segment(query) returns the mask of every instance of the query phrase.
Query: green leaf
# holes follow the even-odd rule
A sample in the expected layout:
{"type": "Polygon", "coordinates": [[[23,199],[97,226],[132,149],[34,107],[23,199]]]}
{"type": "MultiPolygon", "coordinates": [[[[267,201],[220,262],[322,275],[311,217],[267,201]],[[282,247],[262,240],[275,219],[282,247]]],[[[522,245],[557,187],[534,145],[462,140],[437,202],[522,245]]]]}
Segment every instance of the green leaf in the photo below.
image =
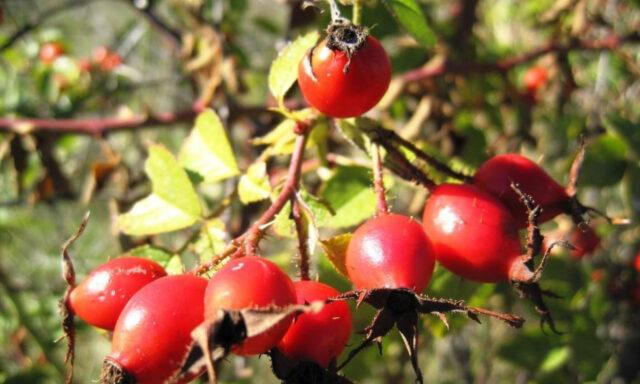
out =
{"type": "Polygon", "coordinates": [[[545,359],[542,363],[540,369],[543,372],[551,372],[556,370],[566,364],[572,354],[568,346],[563,346],[551,350],[547,355],[545,359]]]}
{"type": "Polygon", "coordinates": [[[418,3],[414,0],[384,0],[384,4],[397,21],[411,36],[415,38],[417,42],[427,48],[433,47],[437,41],[437,37],[435,33],[428,24],[427,20],[418,3]]]}
{"type": "Polygon", "coordinates": [[[626,158],[627,146],[623,140],[611,135],[604,135],[598,139],[588,147],[579,179],[579,184],[582,185],[601,187],[609,186],[615,184],[621,180],[624,174],[627,164],[626,158]]]}
{"type": "MultiPolygon", "coordinates": [[[[325,201],[317,197],[310,194],[305,190],[299,190],[299,196],[303,203],[302,209],[304,216],[308,216],[308,219],[313,227],[312,230],[317,229],[314,227],[331,227],[334,213],[330,205],[325,201]]],[[[274,220],[274,229],[280,236],[289,237],[295,236],[295,228],[293,220],[291,218],[291,206],[289,201],[276,216],[274,220]]]]}
{"type": "Polygon", "coordinates": [[[606,120],[607,125],[612,128],[625,140],[636,159],[640,159],[640,123],[635,123],[620,116],[614,115],[609,115],[606,120]]]}
{"type": "Polygon", "coordinates": [[[199,234],[193,246],[194,252],[199,255],[200,261],[203,262],[210,260],[214,256],[222,251],[226,246],[229,236],[224,223],[221,219],[215,218],[208,221],[203,225],[199,234]]]}
{"type": "Polygon", "coordinates": [[[269,178],[267,172],[267,166],[264,161],[260,161],[253,164],[248,168],[247,173],[241,176],[238,187],[239,198],[243,204],[247,204],[263,200],[269,198],[271,191],[271,186],[269,182],[269,178]]]}
{"type": "Polygon", "coordinates": [[[330,262],[335,268],[339,272],[348,278],[348,274],[345,261],[348,245],[352,237],[352,233],[344,233],[325,240],[320,241],[321,246],[330,262]]]}
{"type": "Polygon", "coordinates": [[[118,216],[118,227],[124,232],[131,235],[144,235],[155,234],[177,230],[190,226],[198,220],[201,214],[201,206],[196,193],[184,169],[179,166],[175,158],[167,149],[160,145],[151,145],[149,149],[149,156],[145,163],[145,170],[152,184],[152,194],[139,201],[125,214],[118,216]]]}
{"type": "Polygon", "coordinates": [[[300,62],[308,50],[314,46],[319,37],[318,31],[313,31],[299,37],[280,52],[278,57],[274,61],[271,66],[268,78],[269,89],[273,95],[281,104],[287,92],[297,79],[297,69],[300,62]]]}
{"type": "Polygon", "coordinates": [[[375,196],[371,184],[371,175],[369,169],[363,167],[353,166],[337,168],[334,174],[325,184],[320,194],[321,199],[327,202],[335,211],[335,215],[332,217],[328,226],[332,228],[341,228],[355,225],[370,217],[375,213],[376,207],[375,196]]]}
{"type": "Polygon", "coordinates": [[[222,123],[216,113],[212,110],[206,110],[200,114],[197,118],[193,129],[181,148],[179,156],[180,164],[188,170],[202,176],[203,182],[210,183],[220,181],[238,175],[239,171],[233,151],[222,123]]]}
{"type": "Polygon", "coordinates": [[[170,253],[167,250],[149,245],[144,245],[132,249],[127,252],[128,255],[136,257],[141,257],[150,259],[161,265],[166,271],[170,275],[180,274],[184,272],[184,267],[181,259],[179,255],[170,253]]]}

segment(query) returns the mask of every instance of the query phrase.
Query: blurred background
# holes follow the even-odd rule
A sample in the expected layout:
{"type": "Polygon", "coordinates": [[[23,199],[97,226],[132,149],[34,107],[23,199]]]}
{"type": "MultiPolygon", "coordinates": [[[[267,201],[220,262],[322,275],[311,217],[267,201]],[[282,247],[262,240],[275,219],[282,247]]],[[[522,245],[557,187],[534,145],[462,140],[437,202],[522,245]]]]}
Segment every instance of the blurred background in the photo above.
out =
{"type": "MultiPolygon", "coordinates": [[[[472,305],[522,314],[528,321],[521,331],[487,319],[478,325],[460,316],[451,315],[449,331],[434,317],[422,317],[419,360],[428,383],[638,383],[640,367],[640,231],[637,226],[640,210],[640,2],[613,0],[518,0],[403,1],[363,0],[362,19],[391,55],[394,77],[389,95],[368,115],[458,170],[470,173],[494,153],[520,152],[543,166],[559,183],[565,184],[581,136],[588,138],[587,157],[578,183],[580,201],[603,211],[611,218],[630,218],[630,224],[615,225],[598,216],[591,221],[588,235],[577,231],[569,217],[560,217],[542,227],[549,239],[568,239],[580,249],[556,252],[545,271],[541,285],[562,297],[549,303],[561,333],[557,335],[538,325],[538,315],[506,284],[474,284],[438,268],[427,291],[428,295],[464,299],[472,305]]],[[[71,250],[79,279],[103,262],[137,245],[153,244],[178,253],[186,269],[214,254],[219,244],[203,245],[194,240],[194,229],[132,238],[114,228],[114,218],[151,191],[143,166],[148,143],[162,143],[175,153],[192,127],[199,106],[211,105],[223,120],[241,171],[247,169],[265,148],[250,141],[269,132],[283,119],[267,109],[275,104],[266,84],[270,65],[287,42],[308,31],[325,29],[329,18],[325,1],[304,9],[300,0],[0,0],[0,383],[62,383],[64,348],[57,306],[65,288],[60,269],[60,248],[89,209],[92,215],[86,232],[71,250]]],[[[351,229],[375,212],[365,155],[326,123],[317,149],[308,152],[308,158],[320,157],[321,166],[305,176],[305,190],[332,203],[336,217],[320,227],[323,238],[351,229]]],[[[382,356],[372,347],[347,366],[345,374],[359,383],[411,383],[415,379],[400,339],[394,331],[384,342],[382,356]]],[[[233,179],[197,188],[210,211],[232,196],[220,215],[227,240],[242,233],[269,202],[240,202],[234,195],[233,179]]],[[[109,335],[78,321],[76,383],[97,382],[103,356],[109,352],[109,335]]],[[[269,373],[269,358],[229,358],[223,367],[222,383],[278,382],[269,373]]],[[[427,192],[389,173],[389,196],[393,211],[419,217],[427,192]]],[[[286,227],[264,241],[263,251],[296,277],[295,245],[286,227]]],[[[312,274],[344,291],[351,288],[318,248],[312,274]]],[[[287,151],[268,159],[271,177],[287,168],[287,151]]],[[[364,306],[357,311],[355,330],[365,327],[374,312],[364,306]]],[[[295,86],[285,101],[294,110],[305,103],[295,86]]],[[[351,13],[350,0],[340,5],[347,18],[351,13]]],[[[355,346],[361,338],[355,333],[351,342],[355,346]]]]}

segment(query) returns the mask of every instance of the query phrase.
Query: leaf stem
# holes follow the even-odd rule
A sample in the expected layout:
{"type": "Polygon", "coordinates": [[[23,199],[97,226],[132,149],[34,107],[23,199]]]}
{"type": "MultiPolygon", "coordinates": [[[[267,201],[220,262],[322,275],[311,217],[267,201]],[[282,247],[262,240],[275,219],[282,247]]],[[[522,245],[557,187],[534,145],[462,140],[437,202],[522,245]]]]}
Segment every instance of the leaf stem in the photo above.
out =
{"type": "Polygon", "coordinates": [[[362,9],[362,0],[353,0],[352,13],[352,23],[355,25],[360,25],[361,23],[362,9]]]}

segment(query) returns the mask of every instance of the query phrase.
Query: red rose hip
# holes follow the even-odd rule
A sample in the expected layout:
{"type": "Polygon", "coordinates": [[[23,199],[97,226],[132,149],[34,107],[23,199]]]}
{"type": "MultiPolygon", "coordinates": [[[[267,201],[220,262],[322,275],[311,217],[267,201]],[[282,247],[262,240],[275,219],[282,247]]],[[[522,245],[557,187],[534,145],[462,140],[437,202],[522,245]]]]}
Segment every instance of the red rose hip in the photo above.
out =
{"type": "Polygon", "coordinates": [[[147,285],[134,295],[124,309],[116,325],[113,335],[111,352],[105,360],[105,367],[118,366],[134,379],[136,384],[162,384],[176,372],[185,357],[192,339],[190,334],[204,319],[204,294],[207,284],[205,279],[187,274],[163,277],[147,285]]]}
{"type": "Polygon", "coordinates": [[[478,282],[494,282],[506,280],[526,280],[531,274],[521,261],[521,248],[517,225],[509,212],[496,197],[474,186],[466,185],[443,184],[437,187],[428,199],[424,209],[423,222],[424,228],[433,245],[436,259],[446,268],[459,276],[478,282]]]}
{"type": "Polygon", "coordinates": [[[419,223],[406,216],[391,214],[385,214],[369,220],[356,230],[349,244],[345,262],[348,274],[355,287],[359,289],[384,288],[407,288],[419,293],[428,285],[433,272],[435,260],[432,246],[419,223]]]}
{"type": "Polygon", "coordinates": [[[69,299],[69,306],[73,313],[89,324],[108,330],[113,330],[120,314],[131,297],[143,287],[155,280],[166,275],[165,270],[157,263],[149,259],[133,257],[121,257],[109,261],[94,270],[77,286],[71,292],[69,299]]]}
{"type": "MultiPolygon", "coordinates": [[[[205,297],[205,318],[210,319],[215,319],[218,310],[239,310],[247,308],[263,308],[273,306],[282,307],[296,303],[296,293],[293,283],[289,277],[273,263],[263,258],[252,256],[247,256],[231,260],[211,278],[207,286],[205,297]]],[[[265,333],[245,339],[240,345],[233,348],[233,352],[240,355],[251,355],[265,353],[276,345],[288,329],[292,321],[288,320],[280,323],[265,333]]]]}
{"type": "Polygon", "coordinates": [[[303,95],[308,103],[327,116],[342,118],[359,116],[374,107],[383,96],[389,86],[391,75],[391,65],[385,50],[376,38],[367,35],[351,26],[337,27],[341,32],[339,44],[357,45],[350,59],[345,51],[333,46],[330,37],[324,40],[307,54],[299,64],[298,73],[298,82],[303,95]],[[358,38],[363,43],[358,46],[358,38]]]}
{"type": "MultiPolygon", "coordinates": [[[[344,349],[349,339],[352,328],[352,316],[348,305],[342,301],[326,304],[319,313],[307,313],[297,316],[285,335],[278,344],[277,348],[286,356],[305,361],[312,361],[323,367],[327,368],[332,360],[338,357],[344,349]]],[[[298,304],[304,304],[337,296],[340,292],[328,285],[314,281],[294,281],[298,304]]]]}
{"type": "Polygon", "coordinates": [[[526,228],[528,213],[526,208],[516,193],[511,187],[511,183],[515,182],[522,191],[532,197],[535,203],[541,206],[542,210],[539,219],[540,223],[548,221],[567,210],[569,198],[564,188],[554,180],[537,164],[523,156],[516,154],[504,154],[493,157],[485,162],[474,175],[473,184],[497,197],[510,211],[515,218],[519,228],[526,228]]]}

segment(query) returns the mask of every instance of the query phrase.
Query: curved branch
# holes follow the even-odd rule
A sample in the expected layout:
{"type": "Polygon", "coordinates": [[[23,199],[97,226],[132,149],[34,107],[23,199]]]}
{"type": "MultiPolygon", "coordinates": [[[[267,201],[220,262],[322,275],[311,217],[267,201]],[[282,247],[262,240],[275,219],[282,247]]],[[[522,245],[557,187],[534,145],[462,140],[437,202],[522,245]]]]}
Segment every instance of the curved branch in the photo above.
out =
{"type": "Polygon", "coordinates": [[[613,33],[604,38],[591,40],[583,39],[582,40],[576,39],[572,40],[567,43],[561,43],[556,40],[552,40],[542,46],[525,53],[505,58],[492,63],[472,62],[455,62],[448,60],[443,60],[435,65],[427,66],[406,72],[400,77],[406,82],[412,82],[434,77],[447,73],[466,73],[473,72],[477,73],[496,72],[506,72],[517,66],[534,60],[548,53],[564,53],[574,51],[591,51],[614,50],[626,43],[640,43],[640,32],[635,31],[626,35],[620,36],[613,33]]]}
{"type": "Polygon", "coordinates": [[[150,115],[144,115],[121,118],[116,117],[102,118],[68,119],[33,119],[11,118],[0,118],[0,130],[13,130],[33,132],[49,131],[59,133],[75,133],[93,135],[100,135],[112,131],[127,130],[150,126],[155,126],[168,125],[183,121],[191,121],[202,109],[197,107],[193,107],[188,109],[176,112],[167,112],[150,115]]]}

